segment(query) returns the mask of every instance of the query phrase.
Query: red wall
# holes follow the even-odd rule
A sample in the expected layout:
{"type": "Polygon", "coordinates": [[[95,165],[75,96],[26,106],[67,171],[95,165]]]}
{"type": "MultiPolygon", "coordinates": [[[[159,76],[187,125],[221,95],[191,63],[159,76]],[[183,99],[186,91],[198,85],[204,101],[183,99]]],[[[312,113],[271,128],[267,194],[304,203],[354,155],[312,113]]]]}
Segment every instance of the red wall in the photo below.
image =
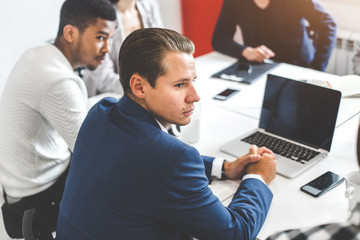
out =
{"type": "Polygon", "coordinates": [[[195,45],[195,57],[203,55],[212,51],[211,42],[212,35],[222,4],[222,0],[181,0],[182,26],[182,30],[183,34],[193,41],[195,45]]]}

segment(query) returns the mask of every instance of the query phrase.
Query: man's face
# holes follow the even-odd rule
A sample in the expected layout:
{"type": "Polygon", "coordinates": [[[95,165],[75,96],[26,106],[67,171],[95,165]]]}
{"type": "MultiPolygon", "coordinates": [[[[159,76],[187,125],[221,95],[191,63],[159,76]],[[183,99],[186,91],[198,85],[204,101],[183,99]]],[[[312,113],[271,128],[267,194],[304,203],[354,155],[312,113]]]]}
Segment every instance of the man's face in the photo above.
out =
{"type": "Polygon", "coordinates": [[[89,69],[90,70],[94,70],[100,64],[104,61],[106,55],[109,51],[109,43],[110,39],[114,33],[115,29],[115,23],[111,21],[97,18],[96,24],[90,25],[85,29],[83,33],[79,35],[79,37],[75,43],[75,47],[73,55],[74,62],[79,64],[89,69]]]}
{"type": "Polygon", "coordinates": [[[188,54],[169,52],[164,60],[166,72],[165,75],[159,77],[154,88],[153,89],[147,81],[144,87],[145,97],[145,107],[163,126],[167,128],[171,124],[185,125],[189,123],[191,119],[191,116],[194,110],[194,102],[200,101],[200,99],[194,87],[193,83],[196,76],[195,62],[193,56],[188,54]]]}

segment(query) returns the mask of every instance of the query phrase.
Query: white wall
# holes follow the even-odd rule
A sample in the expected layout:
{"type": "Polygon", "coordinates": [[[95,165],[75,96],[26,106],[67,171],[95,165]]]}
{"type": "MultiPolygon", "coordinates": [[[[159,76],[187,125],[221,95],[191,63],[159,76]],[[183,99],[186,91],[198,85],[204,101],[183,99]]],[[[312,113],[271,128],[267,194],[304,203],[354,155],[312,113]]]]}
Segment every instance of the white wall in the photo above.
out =
{"type": "Polygon", "coordinates": [[[60,9],[64,0],[16,0],[6,1],[2,0],[0,3],[0,25],[1,33],[0,44],[1,48],[0,67],[0,96],[7,78],[12,68],[16,61],[25,50],[30,47],[38,44],[51,38],[55,37],[58,27],[60,9]]]}
{"type": "Polygon", "coordinates": [[[360,32],[360,0],[318,0],[323,6],[333,17],[336,21],[338,26],[338,29],[345,30],[360,32]]]}
{"type": "MultiPolygon", "coordinates": [[[[28,48],[55,36],[58,26],[60,8],[64,0],[16,0],[6,1],[2,0],[0,3],[0,30],[1,28],[0,49],[1,54],[0,63],[0,95],[2,91],[9,73],[12,67],[23,52],[28,48]]],[[[360,32],[360,19],[359,15],[360,11],[360,0],[319,0],[322,4],[333,16],[337,22],[339,29],[355,31],[360,32]]],[[[163,20],[165,27],[182,32],[181,23],[180,0],[158,0],[163,20]]]]}
{"type": "MultiPolygon", "coordinates": [[[[343,30],[347,30],[360,32],[360,0],[318,0],[324,7],[334,18],[338,24],[338,28],[343,30]]],[[[165,26],[170,28],[182,33],[181,23],[180,0],[158,0],[163,18],[165,26]]]]}
{"type": "Polygon", "coordinates": [[[181,11],[180,0],[158,0],[163,21],[166,28],[172,29],[178,32],[182,33],[181,15],[181,11]]]}
{"type": "MultiPolygon", "coordinates": [[[[0,47],[0,96],[2,92],[7,78],[12,68],[16,61],[26,49],[56,36],[58,27],[60,11],[61,6],[64,0],[12,0],[10,1],[0,0],[0,26],[1,32],[0,47]]],[[[160,6],[161,12],[165,27],[181,32],[181,23],[180,0],[158,0],[160,6]]]]}

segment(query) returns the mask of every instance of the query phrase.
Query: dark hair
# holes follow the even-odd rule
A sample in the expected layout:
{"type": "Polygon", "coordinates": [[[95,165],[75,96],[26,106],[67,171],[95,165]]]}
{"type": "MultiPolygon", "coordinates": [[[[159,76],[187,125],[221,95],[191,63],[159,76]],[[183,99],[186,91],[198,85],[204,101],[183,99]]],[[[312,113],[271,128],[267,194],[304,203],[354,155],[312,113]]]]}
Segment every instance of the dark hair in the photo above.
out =
{"type": "Polygon", "coordinates": [[[119,1],[120,0],[108,0],[113,4],[117,4],[119,1]]]}
{"type": "Polygon", "coordinates": [[[66,0],[63,4],[61,9],[60,18],[60,22],[57,37],[62,36],[64,27],[69,24],[74,26],[78,28],[81,34],[90,24],[95,24],[98,18],[112,21],[116,21],[116,13],[114,8],[111,3],[107,0],[66,0]]]}
{"type": "Polygon", "coordinates": [[[120,81],[124,90],[124,93],[128,95],[131,91],[129,84],[130,78],[136,73],[142,76],[149,82],[152,87],[155,87],[157,78],[165,74],[166,72],[166,66],[164,66],[163,61],[167,53],[173,52],[193,54],[195,49],[194,44],[186,37],[172,30],[161,28],[148,28],[144,29],[140,29],[136,30],[127,36],[120,49],[119,57],[120,81]]]}

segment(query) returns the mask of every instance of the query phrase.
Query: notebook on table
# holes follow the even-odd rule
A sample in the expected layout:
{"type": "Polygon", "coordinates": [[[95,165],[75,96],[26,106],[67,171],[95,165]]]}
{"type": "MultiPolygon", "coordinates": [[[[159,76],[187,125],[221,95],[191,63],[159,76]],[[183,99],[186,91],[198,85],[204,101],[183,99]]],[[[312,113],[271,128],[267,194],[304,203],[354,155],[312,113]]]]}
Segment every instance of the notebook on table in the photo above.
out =
{"type": "Polygon", "coordinates": [[[250,84],[259,79],[262,75],[266,73],[275,67],[277,67],[279,63],[274,62],[270,60],[262,63],[251,62],[243,61],[240,60],[235,63],[224,69],[212,75],[212,77],[239,82],[243,83],[250,84]]]}
{"type": "Polygon", "coordinates": [[[236,157],[241,156],[248,151],[251,145],[264,146],[272,150],[275,154],[277,162],[277,173],[289,178],[293,178],[300,174],[328,154],[330,150],[335,128],[341,97],[341,92],[335,90],[278,76],[268,74],[265,89],[259,124],[258,128],[253,130],[248,133],[233,140],[220,147],[221,151],[227,153],[236,157]]]}

